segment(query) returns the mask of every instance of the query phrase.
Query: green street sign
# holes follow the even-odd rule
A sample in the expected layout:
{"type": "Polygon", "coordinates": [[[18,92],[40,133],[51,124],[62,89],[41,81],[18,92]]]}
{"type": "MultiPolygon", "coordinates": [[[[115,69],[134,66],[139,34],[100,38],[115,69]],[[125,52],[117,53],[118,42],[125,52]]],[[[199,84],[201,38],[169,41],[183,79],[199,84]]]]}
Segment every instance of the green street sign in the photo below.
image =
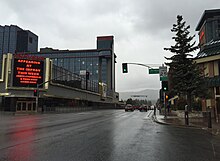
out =
{"type": "Polygon", "coordinates": [[[159,74],[159,69],[149,69],[149,74],[159,74]]]}
{"type": "Polygon", "coordinates": [[[167,67],[166,66],[163,66],[159,67],[159,69],[160,81],[167,81],[168,80],[167,67]]]}
{"type": "Polygon", "coordinates": [[[162,77],[160,77],[160,81],[168,81],[168,77],[166,76],[162,77]]]}

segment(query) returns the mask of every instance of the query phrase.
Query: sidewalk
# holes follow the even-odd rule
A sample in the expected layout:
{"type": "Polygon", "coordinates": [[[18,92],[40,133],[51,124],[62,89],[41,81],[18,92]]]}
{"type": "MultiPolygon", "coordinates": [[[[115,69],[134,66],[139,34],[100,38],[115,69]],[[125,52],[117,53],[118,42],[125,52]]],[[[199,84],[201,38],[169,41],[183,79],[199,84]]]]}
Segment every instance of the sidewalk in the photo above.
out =
{"type": "Polygon", "coordinates": [[[174,114],[168,115],[165,119],[164,115],[160,115],[158,110],[155,118],[155,115],[153,118],[155,122],[162,124],[168,125],[172,125],[180,127],[185,127],[196,128],[206,130],[214,135],[220,135],[220,123],[216,123],[215,120],[212,120],[212,128],[208,128],[208,124],[207,120],[202,117],[189,117],[189,126],[185,125],[185,119],[174,114]]]}

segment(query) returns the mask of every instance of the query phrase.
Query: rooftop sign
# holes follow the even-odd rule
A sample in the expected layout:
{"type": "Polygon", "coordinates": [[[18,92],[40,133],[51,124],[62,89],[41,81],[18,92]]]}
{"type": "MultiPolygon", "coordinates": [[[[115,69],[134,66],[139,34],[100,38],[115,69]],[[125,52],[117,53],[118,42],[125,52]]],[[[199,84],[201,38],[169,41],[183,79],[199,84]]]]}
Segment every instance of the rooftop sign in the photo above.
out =
{"type": "Polygon", "coordinates": [[[41,56],[37,56],[25,53],[17,53],[19,54],[14,54],[14,58],[21,59],[37,60],[39,60],[43,61],[45,58],[41,56]]]}

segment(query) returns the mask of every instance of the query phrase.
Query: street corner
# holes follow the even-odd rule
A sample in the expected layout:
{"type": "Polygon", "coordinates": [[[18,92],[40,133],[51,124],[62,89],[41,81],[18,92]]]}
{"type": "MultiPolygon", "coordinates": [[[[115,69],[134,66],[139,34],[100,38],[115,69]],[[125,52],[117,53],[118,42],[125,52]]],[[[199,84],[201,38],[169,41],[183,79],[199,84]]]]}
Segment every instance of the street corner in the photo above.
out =
{"type": "Polygon", "coordinates": [[[166,122],[166,118],[163,117],[165,116],[160,116],[162,115],[158,116],[154,116],[152,117],[153,121],[159,124],[166,125],[173,125],[170,123],[166,122]]]}
{"type": "Polygon", "coordinates": [[[171,117],[167,116],[166,118],[162,115],[158,115],[156,116],[152,116],[153,121],[159,124],[164,125],[168,125],[180,128],[187,128],[203,130],[211,134],[212,135],[216,136],[220,136],[220,128],[210,128],[202,126],[194,125],[196,124],[190,123],[189,125],[185,125],[185,124],[184,120],[177,117],[171,117]]]}
{"type": "Polygon", "coordinates": [[[177,117],[168,117],[170,116],[165,117],[162,115],[158,115],[160,116],[154,116],[153,118],[154,122],[155,122],[162,125],[169,125],[174,126],[180,128],[190,128],[199,129],[203,129],[200,127],[198,127],[191,124],[192,125],[185,125],[184,120],[182,120],[177,117]]]}
{"type": "Polygon", "coordinates": [[[201,128],[206,131],[212,135],[220,137],[220,129],[215,129],[209,128],[205,127],[207,128],[201,128]]]}

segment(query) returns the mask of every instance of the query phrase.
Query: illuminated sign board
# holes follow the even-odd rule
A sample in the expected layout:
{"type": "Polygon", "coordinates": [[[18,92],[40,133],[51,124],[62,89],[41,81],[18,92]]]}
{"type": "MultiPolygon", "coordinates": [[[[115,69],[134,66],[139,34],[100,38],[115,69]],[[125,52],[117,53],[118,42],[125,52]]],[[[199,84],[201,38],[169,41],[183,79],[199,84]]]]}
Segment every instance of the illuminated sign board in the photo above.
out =
{"type": "Polygon", "coordinates": [[[40,60],[20,59],[16,57],[14,59],[13,82],[13,86],[18,87],[37,87],[37,84],[39,84],[43,83],[44,65],[44,61],[40,60]]]}
{"type": "Polygon", "coordinates": [[[205,30],[205,25],[200,31],[199,35],[199,39],[200,43],[201,46],[206,43],[205,30]]]}
{"type": "Polygon", "coordinates": [[[44,61],[45,58],[41,56],[37,56],[26,53],[16,53],[15,55],[14,53],[14,58],[18,59],[22,59],[35,60],[39,60],[44,61]]]}

